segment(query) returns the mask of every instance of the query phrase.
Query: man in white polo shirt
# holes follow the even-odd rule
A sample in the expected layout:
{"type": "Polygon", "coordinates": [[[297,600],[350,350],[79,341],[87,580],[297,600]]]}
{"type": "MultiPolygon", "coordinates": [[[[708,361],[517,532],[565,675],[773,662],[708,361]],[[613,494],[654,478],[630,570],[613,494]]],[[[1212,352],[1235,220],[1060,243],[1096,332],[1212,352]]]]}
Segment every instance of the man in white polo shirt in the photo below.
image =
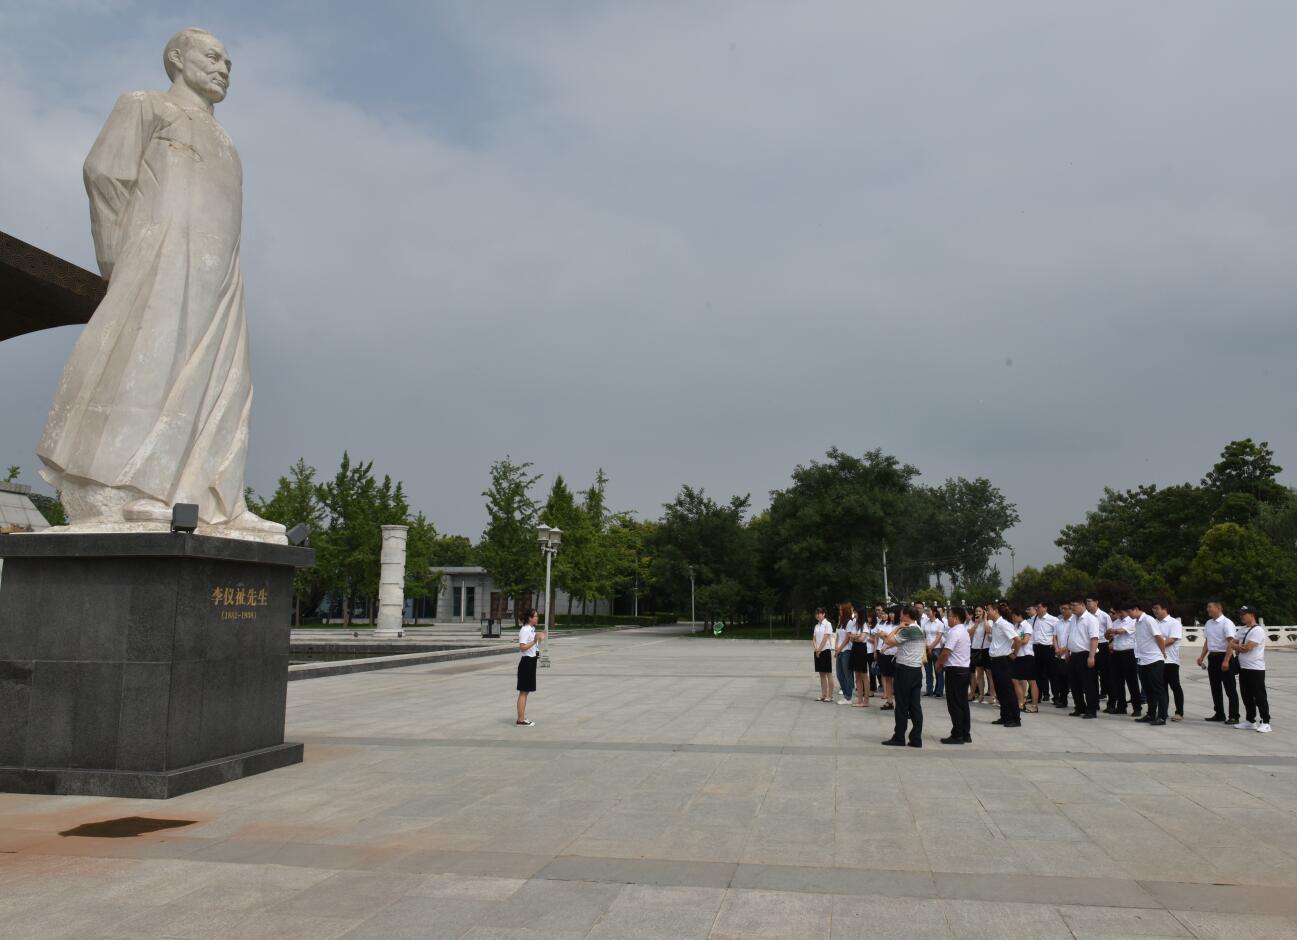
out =
{"type": "Polygon", "coordinates": [[[1184,717],[1184,695],[1180,679],[1180,649],[1183,636],[1183,628],[1180,620],[1170,615],[1169,608],[1165,602],[1155,602],[1153,606],[1152,613],[1158,624],[1164,639],[1164,654],[1165,658],[1164,677],[1166,687],[1174,705],[1174,711],[1170,716],[1171,721],[1182,721],[1184,717]]]}
{"type": "Polygon", "coordinates": [[[1224,613],[1220,601],[1212,601],[1207,604],[1208,619],[1204,627],[1204,643],[1197,661],[1199,668],[1206,662],[1214,709],[1212,716],[1205,717],[1205,721],[1235,724],[1239,723],[1239,699],[1236,684],[1237,668],[1233,661],[1234,656],[1228,641],[1235,638],[1236,626],[1224,613]],[[1225,698],[1229,706],[1228,718],[1224,709],[1225,698]]]}
{"type": "Polygon", "coordinates": [[[1096,664],[1101,629],[1098,619],[1087,609],[1085,600],[1078,600],[1072,603],[1073,618],[1070,623],[1067,645],[1069,652],[1069,678],[1075,707],[1070,715],[1087,719],[1096,719],[1099,706],[1099,691],[1096,664]]]}
{"type": "Polygon", "coordinates": [[[1236,724],[1236,728],[1266,733],[1271,731],[1268,701],[1265,685],[1265,665],[1264,652],[1267,638],[1265,629],[1259,623],[1259,616],[1255,610],[1245,606],[1239,612],[1242,625],[1236,632],[1236,637],[1230,641],[1230,649],[1235,653],[1239,668],[1240,691],[1246,713],[1245,719],[1236,724]]]}
{"type": "Polygon", "coordinates": [[[1027,608],[1027,613],[1031,620],[1034,661],[1036,669],[1036,679],[1041,703],[1048,700],[1057,701],[1057,689],[1051,696],[1051,688],[1056,662],[1054,643],[1058,620],[1049,614],[1047,606],[1041,602],[1027,608]]]}
{"type": "Polygon", "coordinates": [[[1113,611],[1116,616],[1109,631],[1110,643],[1110,656],[1117,703],[1108,710],[1113,714],[1125,714],[1127,706],[1127,692],[1134,707],[1134,716],[1139,717],[1141,713],[1138,679],[1138,667],[1135,655],[1134,621],[1129,612],[1129,602],[1124,601],[1113,611]]]}
{"type": "Polygon", "coordinates": [[[1141,602],[1133,602],[1129,614],[1135,621],[1135,653],[1148,711],[1147,715],[1134,720],[1155,726],[1166,725],[1168,695],[1164,679],[1165,656],[1164,651],[1165,642],[1158,622],[1144,611],[1141,602]]]}
{"type": "Polygon", "coordinates": [[[1112,680],[1108,631],[1111,627],[1112,619],[1108,612],[1103,609],[1097,597],[1087,597],[1086,608],[1098,620],[1100,631],[1096,656],[1096,673],[1099,692],[1099,701],[1104,702],[1106,710],[1110,710],[1114,705],[1116,698],[1112,680]]]}
{"type": "Polygon", "coordinates": [[[940,739],[942,744],[971,744],[971,718],[968,697],[971,661],[971,643],[966,624],[968,613],[963,607],[951,607],[948,613],[948,625],[937,666],[944,678],[947,706],[952,725],[950,736],[940,739]]]}

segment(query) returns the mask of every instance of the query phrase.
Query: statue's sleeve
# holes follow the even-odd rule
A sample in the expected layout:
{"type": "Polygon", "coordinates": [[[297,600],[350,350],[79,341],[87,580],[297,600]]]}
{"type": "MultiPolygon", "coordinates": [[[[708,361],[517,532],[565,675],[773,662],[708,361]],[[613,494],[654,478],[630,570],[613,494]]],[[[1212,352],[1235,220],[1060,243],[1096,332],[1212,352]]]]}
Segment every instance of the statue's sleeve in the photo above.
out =
{"type": "Polygon", "coordinates": [[[147,93],[137,92],[120,97],[89,153],[83,168],[83,176],[90,203],[91,225],[97,260],[103,277],[110,279],[120,241],[120,223],[138,176],[145,149],[152,134],[154,109],[147,93]]]}

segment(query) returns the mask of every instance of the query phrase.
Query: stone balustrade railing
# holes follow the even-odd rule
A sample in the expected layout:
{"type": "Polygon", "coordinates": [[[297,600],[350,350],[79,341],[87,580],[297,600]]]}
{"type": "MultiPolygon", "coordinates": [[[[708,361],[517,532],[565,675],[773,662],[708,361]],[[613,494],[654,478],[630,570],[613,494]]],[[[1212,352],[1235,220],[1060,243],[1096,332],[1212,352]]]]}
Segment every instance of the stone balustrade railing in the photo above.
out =
{"type": "MultiPolygon", "coordinates": [[[[1281,626],[1263,625],[1267,635],[1267,645],[1271,647],[1292,647],[1297,648],[1297,625],[1287,625],[1281,626]]],[[[1199,625],[1186,625],[1184,627],[1184,644],[1186,648],[1193,646],[1199,646],[1203,640],[1203,627],[1199,625]]]]}

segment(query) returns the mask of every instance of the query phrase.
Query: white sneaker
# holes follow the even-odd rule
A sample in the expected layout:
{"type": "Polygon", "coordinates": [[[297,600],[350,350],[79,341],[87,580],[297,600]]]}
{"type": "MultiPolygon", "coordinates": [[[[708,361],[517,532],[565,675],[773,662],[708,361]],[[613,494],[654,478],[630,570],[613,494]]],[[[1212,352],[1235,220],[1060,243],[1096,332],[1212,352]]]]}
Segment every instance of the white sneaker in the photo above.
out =
{"type": "Polygon", "coordinates": [[[1271,727],[1269,723],[1264,722],[1260,722],[1255,726],[1255,731],[1262,733],[1268,733],[1271,731],[1271,727]]]}
{"type": "Polygon", "coordinates": [[[1246,720],[1242,720],[1234,726],[1236,729],[1243,730],[1253,730],[1254,726],[1252,722],[1246,720]]]}
{"type": "Polygon", "coordinates": [[[837,702],[837,704],[842,705],[848,705],[852,704],[851,699],[841,698],[837,702]]]}

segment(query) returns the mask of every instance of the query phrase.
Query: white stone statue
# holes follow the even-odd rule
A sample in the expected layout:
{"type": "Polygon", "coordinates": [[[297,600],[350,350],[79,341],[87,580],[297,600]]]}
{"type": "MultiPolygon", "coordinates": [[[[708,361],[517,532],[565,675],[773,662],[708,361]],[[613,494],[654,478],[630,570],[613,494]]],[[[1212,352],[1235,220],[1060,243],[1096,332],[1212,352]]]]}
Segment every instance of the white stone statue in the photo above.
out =
{"type": "Polygon", "coordinates": [[[60,491],[70,524],[63,531],[166,531],[174,503],[198,504],[201,534],[285,543],[284,527],[252,515],[245,504],[244,483],[252,389],[239,252],[242,205],[242,167],[234,145],[213,116],[213,106],[227,95],[231,64],[224,45],[205,29],[189,28],[175,35],[164,48],[164,67],[173,84],[167,92],[137,91],[120,97],[83,165],[97,259],[108,286],[106,296],[82,333],[65,368],[38,450],[45,479],[60,491]]]}

